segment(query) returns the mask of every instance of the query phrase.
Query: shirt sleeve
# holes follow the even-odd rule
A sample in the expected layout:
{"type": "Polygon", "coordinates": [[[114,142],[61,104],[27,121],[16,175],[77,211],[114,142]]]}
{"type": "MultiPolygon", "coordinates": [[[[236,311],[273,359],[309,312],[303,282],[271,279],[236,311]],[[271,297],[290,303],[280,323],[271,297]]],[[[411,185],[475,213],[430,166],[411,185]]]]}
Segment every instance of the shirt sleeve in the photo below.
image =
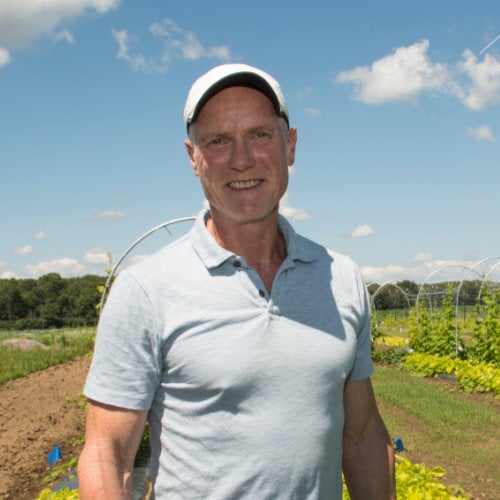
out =
{"type": "Polygon", "coordinates": [[[374,366],[371,357],[371,332],[370,309],[367,289],[360,271],[355,265],[355,277],[358,291],[359,309],[359,326],[357,338],[357,347],[354,365],[349,375],[348,380],[355,381],[362,380],[371,376],[374,370],[374,366]]]}
{"type": "Polygon", "coordinates": [[[99,321],[92,363],[85,386],[84,393],[87,397],[99,402],[127,409],[148,410],[151,406],[157,388],[161,381],[162,365],[161,345],[159,341],[159,329],[155,311],[146,292],[128,271],[122,271],[115,281],[109,295],[99,321]]]}

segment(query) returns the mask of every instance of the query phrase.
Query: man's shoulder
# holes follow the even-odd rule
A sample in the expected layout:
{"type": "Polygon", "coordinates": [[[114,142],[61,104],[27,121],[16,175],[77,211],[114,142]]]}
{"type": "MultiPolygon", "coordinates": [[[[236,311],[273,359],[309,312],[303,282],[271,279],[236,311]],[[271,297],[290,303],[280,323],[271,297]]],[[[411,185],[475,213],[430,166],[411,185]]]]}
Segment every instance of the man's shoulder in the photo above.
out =
{"type": "Polygon", "coordinates": [[[176,270],[180,270],[185,266],[189,266],[192,258],[193,248],[188,235],[184,235],[178,239],[153,253],[142,258],[138,261],[132,264],[126,269],[127,273],[137,277],[141,277],[146,278],[150,276],[157,276],[167,274],[176,270]]]}
{"type": "Polygon", "coordinates": [[[339,265],[351,267],[357,267],[355,263],[351,257],[343,253],[337,251],[323,244],[297,233],[295,236],[297,246],[302,254],[308,255],[316,260],[327,259],[331,261],[335,265],[339,265]]]}

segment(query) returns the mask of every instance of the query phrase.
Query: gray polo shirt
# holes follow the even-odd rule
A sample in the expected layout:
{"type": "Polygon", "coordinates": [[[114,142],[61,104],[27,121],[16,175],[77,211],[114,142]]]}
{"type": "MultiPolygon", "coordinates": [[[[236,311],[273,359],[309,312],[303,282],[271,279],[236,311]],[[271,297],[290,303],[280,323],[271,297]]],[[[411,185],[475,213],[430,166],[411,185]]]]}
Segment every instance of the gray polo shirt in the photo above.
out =
{"type": "Polygon", "coordinates": [[[359,271],[352,261],[296,234],[287,221],[280,217],[280,227],[286,239],[288,255],[276,275],[271,294],[267,293],[259,276],[242,258],[218,246],[205,227],[206,212],[201,213],[190,233],[143,261],[121,272],[114,284],[100,320],[93,361],[84,391],[88,398],[124,408],[148,410],[153,458],[154,499],[340,499],[343,414],[343,390],[346,380],[361,380],[372,374],[369,339],[369,310],[365,287],[359,271]]]}

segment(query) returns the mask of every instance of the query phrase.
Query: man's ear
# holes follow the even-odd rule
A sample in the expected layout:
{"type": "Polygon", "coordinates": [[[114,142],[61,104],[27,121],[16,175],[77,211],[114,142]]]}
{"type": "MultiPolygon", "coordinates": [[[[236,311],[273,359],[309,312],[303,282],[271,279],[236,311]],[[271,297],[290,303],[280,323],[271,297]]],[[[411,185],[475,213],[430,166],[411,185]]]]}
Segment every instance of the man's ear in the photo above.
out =
{"type": "Polygon", "coordinates": [[[294,126],[288,130],[287,134],[288,160],[288,165],[291,166],[294,164],[295,158],[295,152],[297,140],[297,130],[294,126]]]}
{"type": "Polygon", "coordinates": [[[195,160],[194,147],[192,143],[188,138],[184,142],[185,147],[191,164],[193,168],[195,176],[199,177],[199,173],[197,165],[195,160]]]}

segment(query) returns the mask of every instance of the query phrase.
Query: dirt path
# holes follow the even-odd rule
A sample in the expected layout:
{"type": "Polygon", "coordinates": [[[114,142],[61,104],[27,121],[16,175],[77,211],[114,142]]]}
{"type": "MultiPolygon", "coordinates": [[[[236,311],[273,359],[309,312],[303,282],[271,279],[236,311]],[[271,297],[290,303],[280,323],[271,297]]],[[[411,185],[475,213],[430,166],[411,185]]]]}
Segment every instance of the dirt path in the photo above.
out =
{"type": "Polygon", "coordinates": [[[84,433],[84,413],[80,406],[80,396],[90,363],[90,358],[82,358],[77,360],[36,373],[29,376],[0,385],[0,499],[33,500],[43,488],[40,479],[48,475],[50,471],[47,456],[56,444],[60,445],[63,459],[70,458],[78,455],[81,448],[81,439],[84,433]]]}

